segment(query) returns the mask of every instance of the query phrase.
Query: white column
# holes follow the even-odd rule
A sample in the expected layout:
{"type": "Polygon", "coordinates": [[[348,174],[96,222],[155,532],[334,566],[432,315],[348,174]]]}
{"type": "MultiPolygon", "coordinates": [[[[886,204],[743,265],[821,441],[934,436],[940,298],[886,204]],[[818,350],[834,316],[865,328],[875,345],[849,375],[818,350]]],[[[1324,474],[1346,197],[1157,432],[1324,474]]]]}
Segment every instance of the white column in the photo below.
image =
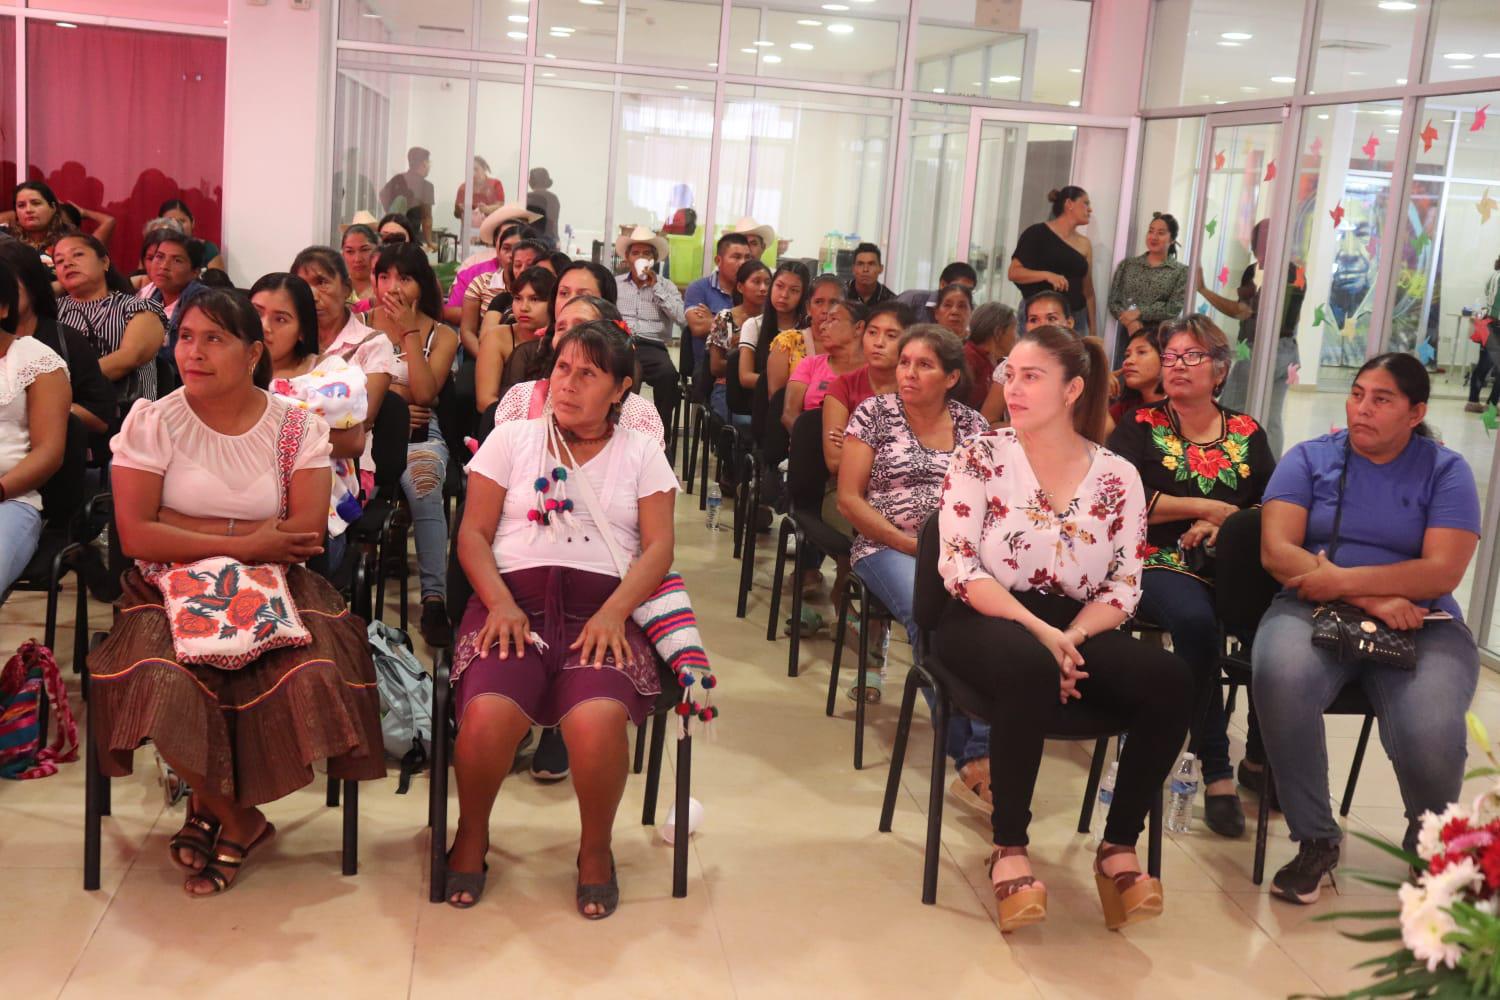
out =
{"type": "Polygon", "coordinates": [[[286,2],[255,6],[240,2],[230,2],[226,68],[223,243],[232,279],[243,288],[268,271],[285,270],[298,249],[328,239],[327,138],[330,133],[327,66],[333,49],[332,1],[315,0],[312,10],[294,10],[286,2]]]}

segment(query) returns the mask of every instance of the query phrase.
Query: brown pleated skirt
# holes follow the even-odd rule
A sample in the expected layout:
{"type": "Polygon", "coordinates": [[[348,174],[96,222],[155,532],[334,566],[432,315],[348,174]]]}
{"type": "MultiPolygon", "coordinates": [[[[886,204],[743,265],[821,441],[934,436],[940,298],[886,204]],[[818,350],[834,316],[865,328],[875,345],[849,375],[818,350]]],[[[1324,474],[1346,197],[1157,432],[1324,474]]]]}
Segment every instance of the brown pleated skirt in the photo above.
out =
{"type": "Polygon", "coordinates": [[[134,750],[149,739],[174,766],[207,779],[207,790],[251,807],[278,799],[314,780],[313,761],[327,759],[330,777],[367,781],[385,776],[378,692],[364,622],[350,614],[339,593],[321,577],[295,565],[286,573],[291,597],[314,641],[308,646],[277,649],[235,671],[178,662],[160,592],[132,568],[125,575],[118,619],[104,643],[89,656],[90,685],[88,705],[90,738],[97,740],[103,773],[115,777],[131,773],[134,750]]]}

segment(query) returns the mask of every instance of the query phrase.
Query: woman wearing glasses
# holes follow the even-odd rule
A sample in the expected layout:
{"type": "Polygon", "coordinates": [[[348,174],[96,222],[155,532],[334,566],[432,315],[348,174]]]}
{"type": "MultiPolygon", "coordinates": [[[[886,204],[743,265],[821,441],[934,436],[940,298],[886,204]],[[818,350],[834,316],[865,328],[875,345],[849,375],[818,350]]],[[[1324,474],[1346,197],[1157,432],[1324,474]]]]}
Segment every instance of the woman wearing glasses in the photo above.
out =
{"type": "MultiPolygon", "coordinates": [[[[1253,418],[1221,406],[1217,400],[1233,356],[1224,333],[1203,315],[1163,323],[1159,333],[1164,399],[1138,407],[1112,432],[1107,447],[1136,465],[1146,490],[1149,515],[1141,616],[1170,630],[1175,651],[1193,667],[1197,686],[1190,745],[1201,756],[1205,791],[1205,821],[1211,830],[1229,838],[1243,835],[1245,824],[1229,761],[1229,742],[1217,667],[1219,633],[1215,615],[1213,550],[1220,524],[1238,510],[1259,504],[1275,463],[1265,432],[1253,418]]],[[[1246,767],[1259,769],[1248,761],[1263,761],[1253,707],[1246,767]]]]}

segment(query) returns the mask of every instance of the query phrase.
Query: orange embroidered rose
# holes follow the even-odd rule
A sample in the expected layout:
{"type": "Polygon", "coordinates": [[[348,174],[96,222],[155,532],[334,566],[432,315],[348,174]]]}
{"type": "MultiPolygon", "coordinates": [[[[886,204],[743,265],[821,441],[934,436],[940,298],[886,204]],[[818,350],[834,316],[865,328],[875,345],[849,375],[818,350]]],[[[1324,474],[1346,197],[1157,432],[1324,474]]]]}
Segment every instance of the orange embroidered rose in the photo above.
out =
{"type": "Polygon", "coordinates": [[[211,617],[200,615],[185,609],[177,615],[173,625],[174,632],[180,636],[192,638],[208,637],[216,635],[218,631],[218,627],[211,617]]]}
{"type": "Polygon", "coordinates": [[[252,582],[264,588],[275,588],[277,584],[276,576],[273,570],[262,566],[247,566],[244,571],[252,582]]]}
{"type": "Polygon", "coordinates": [[[170,597],[182,599],[197,596],[206,592],[208,588],[207,582],[194,576],[190,570],[181,570],[171,574],[167,579],[167,593],[170,597]]]}
{"type": "Polygon", "coordinates": [[[264,596],[258,592],[251,590],[244,590],[235,596],[225,614],[226,618],[230,624],[238,628],[245,628],[254,624],[258,613],[266,602],[264,596]]]}

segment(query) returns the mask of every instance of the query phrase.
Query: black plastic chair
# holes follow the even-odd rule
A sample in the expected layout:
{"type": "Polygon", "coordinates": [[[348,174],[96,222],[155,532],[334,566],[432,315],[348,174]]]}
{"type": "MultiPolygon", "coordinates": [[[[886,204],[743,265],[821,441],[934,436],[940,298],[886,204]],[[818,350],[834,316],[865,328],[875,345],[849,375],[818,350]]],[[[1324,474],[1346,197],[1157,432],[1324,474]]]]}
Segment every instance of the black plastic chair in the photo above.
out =
{"type": "MultiPolygon", "coordinates": [[[[823,457],[821,411],[804,412],[794,423],[790,436],[786,487],[788,510],[779,527],[776,562],[771,582],[771,595],[766,638],[775,641],[790,541],[794,541],[797,555],[815,549],[830,557],[847,557],[853,544],[851,539],[823,520],[822,509],[829,473],[823,457]]],[[[802,594],[800,584],[793,584],[791,598],[791,627],[788,660],[788,677],[797,677],[799,665],[802,594]]]]}
{"type": "MultiPolygon", "coordinates": [[[[83,888],[86,892],[100,889],[101,878],[102,818],[111,815],[111,779],[101,771],[97,744],[87,724],[81,736],[85,751],[85,811],[83,888]]],[[[343,785],[343,798],[341,868],[343,876],[358,874],[358,781],[330,779],[329,806],[338,806],[337,787],[343,785]]],[[[105,637],[105,632],[94,633],[89,650],[96,649],[105,637]]]]}
{"type": "MultiPolygon", "coordinates": [[[[1230,516],[1222,523],[1216,542],[1216,613],[1224,631],[1252,636],[1281,586],[1264,569],[1260,558],[1261,508],[1248,508],[1230,516]]],[[[1340,816],[1347,819],[1375,718],[1374,709],[1362,687],[1357,682],[1344,686],[1324,714],[1364,716],[1363,723],[1340,807],[1340,816]]],[[[1269,759],[1265,763],[1263,788],[1259,801],[1252,879],[1257,886],[1263,882],[1271,801],[1274,777],[1269,759]]],[[[1226,635],[1226,651],[1219,662],[1225,684],[1230,685],[1230,706],[1236,689],[1242,685],[1249,693],[1251,678],[1250,644],[1234,648],[1226,635]]]]}
{"type": "MultiPolygon", "coordinates": [[[[432,718],[434,726],[429,799],[430,855],[430,903],[444,903],[447,866],[448,767],[457,730],[451,695],[451,649],[439,649],[434,653],[432,718]]],[[[654,826],[667,728],[675,726],[674,709],[681,696],[681,689],[673,673],[658,658],[657,665],[662,694],[657,699],[650,722],[650,757],[647,766],[642,825],[654,826]]],[[[687,895],[688,818],[691,783],[691,735],[677,742],[675,799],[676,819],[673,849],[673,897],[681,898],[687,895]]],[[[449,547],[448,602],[450,616],[456,629],[473,592],[457,558],[456,543],[449,547]]],[[[645,725],[638,734],[634,770],[640,774],[645,725]]]]}
{"type": "MultiPolygon", "coordinates": [[[[955,708],[977,718],[983,715],[985,703],[979,694],[946,668],[933,651],[931,635],[950,599],[937,570],[939,544],[936,513],[929,517],[919,535],[913,609],[914,618],[923,635],[923,655],[915,661],[906,681],[879,825],[880,832],[890,832],[918,688],[926,685],[935,693],[932,715],[933,743],[922,895],[923,904],[935,905],[947,762],[945,742],[949,712],[955,708]]],[[[1077,832],[1088,834],[1099,780],[1107,754],[1108,740],[1126,734],[1119,721],[1093,711],[1082,701],[1056,713],[1046,738],[1074,741],[1094,740],[1095,746],[1077,832]]],[[[1159,789],[1151,805],[1148,838],[1148,874],[1160,877],[1163,812],[1159,789]]]]}
{"type": "Polygon", "coordinates": [[[401,631],[407,631],[409,623],[409,573],[407,563],[408,539],[411,521],[400,479],[406,468],[408,440],[410,436],[408,403],[395,393],[387,391],[371,431],[372,455],[376,468],[376,494],[366,505],[360,517],[348,530],[351,546],[347,558],[365,562],[366,579],[375,587],[375,600],[369,604],[351,589],[351,607],[369,607],[371,620],[384,618],[387,581],[394,575],[399,589],[399,620],[401,631]],[[392,574],[386,567],[399,564],[399,572],[392,574]]]}
{"type": "Polygon", "coordinates": [[[855,770],[862,769],[867,702],[864,695],[867,685],[869,665],[869,640],[872,621],[884,621],[889,628],[894,617],[853,570],[846,576],[844,589],[837,606],[833,653],[825,714],[832,718],[835,708],[848,619],[851,609],[858,615],[859,628],[857,668],[857,692],[859,696],[855,698],[855,724],[853,762],[855,770]]]}
{"type": "Polygon", "coordinates": [[[750,436],[755,445],[747,451],[742,465],[740,496],[736,501],[736,509],[744,508],[745,516],[737,519],[736,526],[742,534],[740,552],[741,568],[736,607],[736,617],[744,618],[747,612],[748,595],[752,585],[755,554],[755,540],[758,533],[757,513],[766,500],[768,478],[786,455],[789,436],[780,420],[786,390],[779,390],[774,397],[766,398],[766,380],[761,378],[752,394],[752,420],[750,436]]]}

